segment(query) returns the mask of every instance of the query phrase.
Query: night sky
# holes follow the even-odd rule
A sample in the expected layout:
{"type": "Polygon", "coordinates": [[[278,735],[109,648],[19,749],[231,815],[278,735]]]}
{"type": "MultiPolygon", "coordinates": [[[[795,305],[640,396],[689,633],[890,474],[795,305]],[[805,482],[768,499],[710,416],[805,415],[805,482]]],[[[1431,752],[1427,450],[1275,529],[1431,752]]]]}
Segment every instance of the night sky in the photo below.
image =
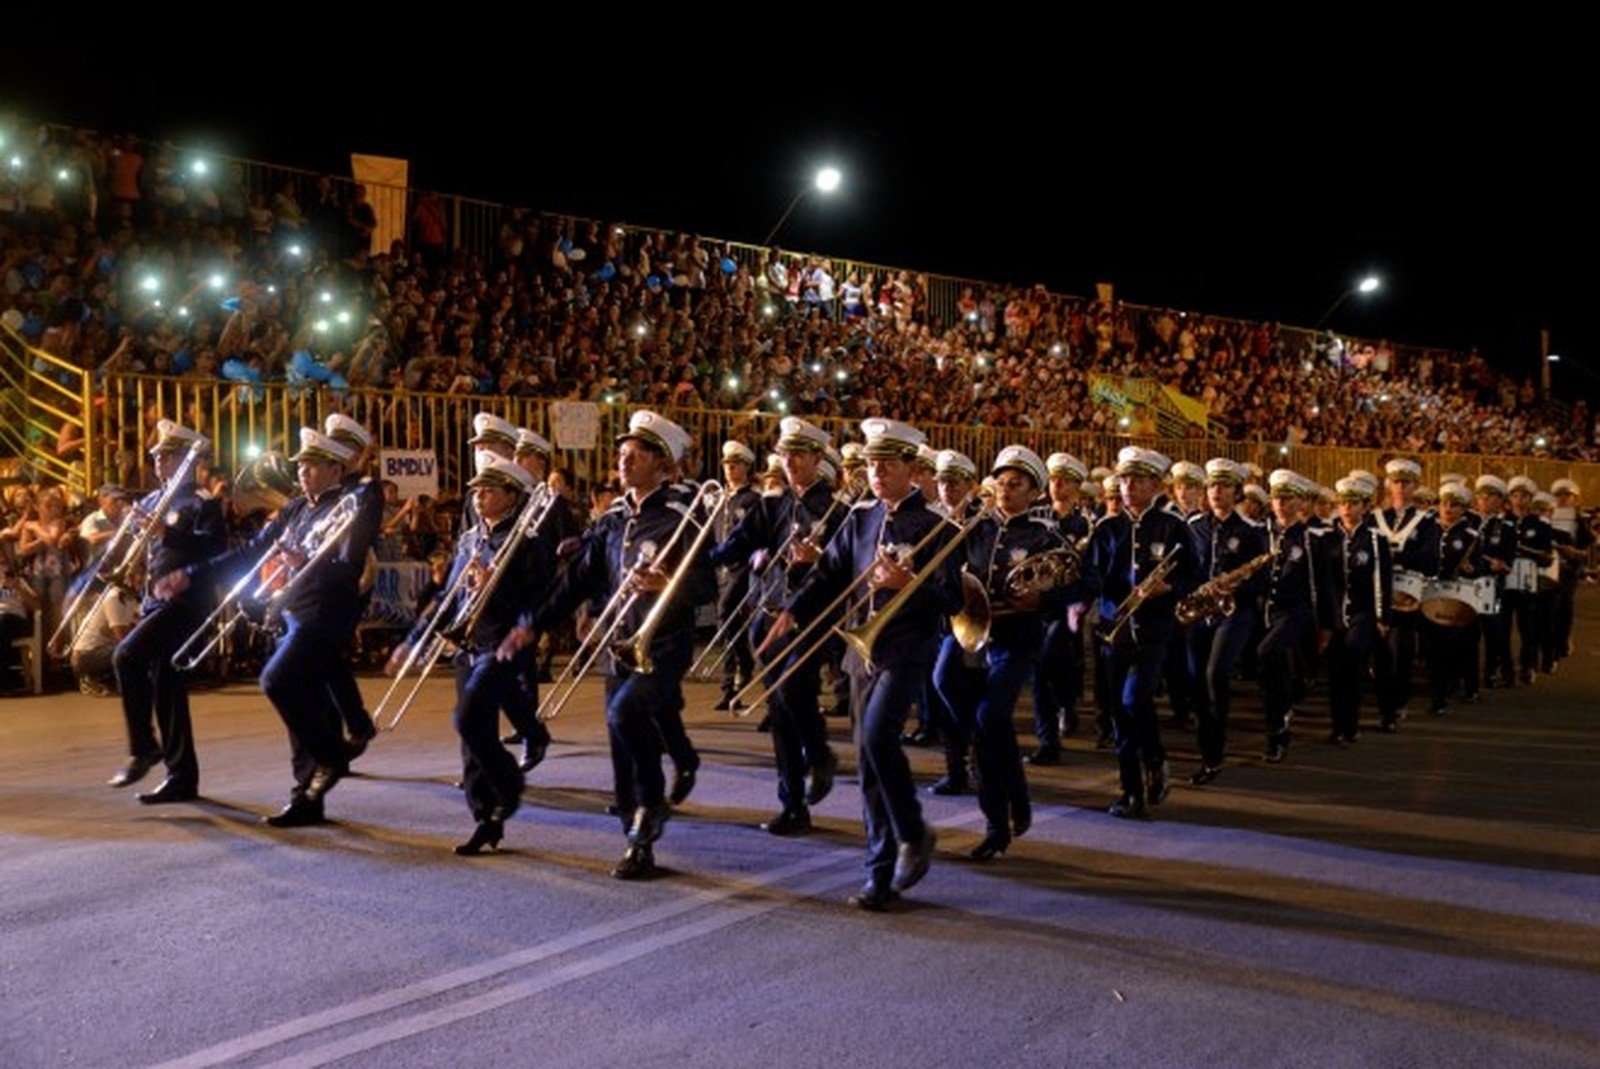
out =
{"type": "Polygon", "coordinates": [[[1118,77],[1119,66],[1018,64],[1024,76],[985,73],[948,60],[901,64],[897,76],[877,57],[853,80],[824,69],[660,49],[606,56],[575,41],[524,70],[480,56],[455,64],[399,64],[402,75],[325,71],[308,80],[282,73],[245,77],[237,59],[191,58],[169,77],[62,78],[48,56],[24,56],[0,69],[0,110],[172,140],[180,144],[346,174],[350,150],[410,158],[414,185],[573,214],[759,243],[818,164],[834,162],[846,176],[838,194],[804,198],[776,241],[786,248],[1082,294],[1109,280],[1124,300],[1309,326],[1369,270],[1384,278],[1382,292],[1346,301],[1328,324],[1351,333],[1417,344],[1480,348],[1496,365],[1520,375],[1538,373],[1538,329],[1551,330],[1557,396],[1600,395],[1600,334],[1591,311],[1597,226],[1586,155],[1596,122],[1574,66],[1553,55],[1535,77],[1425,54],[1342,54],[1274,61],[1245,49],[1152,77],[1169,66],[1159,54],[1139,68],[1146,80],[1118,77]]]}

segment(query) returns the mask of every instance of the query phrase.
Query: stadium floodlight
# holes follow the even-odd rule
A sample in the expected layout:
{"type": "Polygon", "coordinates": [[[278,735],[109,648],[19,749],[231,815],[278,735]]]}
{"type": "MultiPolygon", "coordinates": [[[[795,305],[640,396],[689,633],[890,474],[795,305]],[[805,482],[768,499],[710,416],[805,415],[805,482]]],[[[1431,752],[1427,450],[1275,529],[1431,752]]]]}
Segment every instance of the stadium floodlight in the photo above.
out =
{"type": "Polygon", "coordinates": [[[323,303],[331,303],[333,299],[332,292],[324,290],[319,293],[319,300],[323,303]]]}
{"type": "Polygon", "coordinates": [[[209,171],[209,165],[206,160],[198,158],[192,161],[191,166],[192,173],[197,176],[205,176],[209,171]]]}
{"type": "Polygon", "coordinates": [[[842,172],[836,166],[827,165],[818,169],[814,174],[811,184],[803,187],[797,192],[761,244],[765,246],[770,246],[782,227],[803,198],[813,190],[825,195],[831,194],[839,189],[842,183],[842,172]]]}
{"type": "Polygon", "coordinates": [[[211,289],[221,291],[226,284],[226,278],[221,272],[213,272],[208,279],[208,284],[211,289]]]}
{"type": "Polygon", "coordinates": [[[296,242],[290,244],[286,250],[289,256],[297,258],[301,257],[304,253],[303,247],[300,243],[296,242]]]}
{"type": "Polygon", "coordinates": [[[68,183],[71,179],[71,173],[69,169],[65,168],[62,168],[57,171],[57,180],[62,183],[68,183]]]}
{"type": "Polygon", "coordinates": [[[1380,289],[1382,284],[1380,277],[1375,274],[1369,274],[1361,279],[1356,285],[1342,292],[1324,312],[1315,323],[1313,330],[1320,330],[1330,317],[1354,294],[1369,295],[1380,289]]]}
{"type": "Polygon", "coordinates": [[[160,283],[158,278],[153,276],[145,276],[139,283],[141,289],[148,293],[153,293],[158,291],[160,287],[160,283]]]}
{"type": "Polygon", "coordinates": [[[348,324],[351,320],[351,313],[347,310],[341,310],[336,317],[337,321],[341,324],[348,324]]]}

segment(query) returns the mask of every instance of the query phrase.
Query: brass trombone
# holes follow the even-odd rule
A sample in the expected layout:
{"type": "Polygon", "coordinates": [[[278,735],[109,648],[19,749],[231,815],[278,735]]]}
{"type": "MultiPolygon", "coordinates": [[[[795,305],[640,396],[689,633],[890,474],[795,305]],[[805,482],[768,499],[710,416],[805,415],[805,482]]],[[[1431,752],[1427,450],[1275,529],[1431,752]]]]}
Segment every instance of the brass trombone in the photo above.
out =
{"type": "Polygon", "coordinates": [[[394,731],[418,696],[423,684],[449,647],[471,634],[513,557],[523,543],[536,537],[552,511],[558,497],[542,484],[537,484],[519,513],[514,527],[486,566],[472,562],[462,567],[448,588],[435,603],[423,631],[409,652],[371,715],[382,732],[394,731]],[[402,702],[385,723],[384,713],[406,676],[420,661],[422,667],[402,702]],[[458,595],[465,589],[469,594],[457,607],[458,595]]]}
{"type": "Polygon", "coordinates": [[[178,468],[168,480],[157,500],[146,509],[132,502],[117,530],[108,542],[93,574],[63,611],[61,621],[46,647],[51,656],[64,658],[94,619],[99,617],[107,601],[121,591],[136,595],[134,576],[143,567],[148,548],[156,533],[164,523],[164,517],[176,493],[186,482],[210,444],[208,439],[199,438],[190,446],[178,468]],[[72,622],[90,591],[98,587],[95,599],[73,628],[72,622]],[[63,645],[61,641],[71,629],[71,639],[63,645]]]}
{"type": "Polygon", "coordinates": [[[814,638],[801,654],[792,657],[782,651],[800,648],[802,642],[827,621],[869,581],[874,569],[868,569],[854,577],[838,595],[815,618],[788,641],[783,648],[735,697],[733,704],[743,704],[734,715],[747,716],[752,709],[769,698],[800,667],[818,653],[834,634],[839,635],[869,666],[871,651],[883,627],[903,606],[915,589],[924,583],[974,528],[978,520],[992,512],[986,508],[964,524],[944,516],[913,548],[908,556],[912,560],[950,527],[956,530],[926,566],[922,569],[861,627],[850,629],[834,626],[814,638]],[[753,697],[752,691],[774,666],[785,662],[789,665],[779,676],[753,697]]]}
{"type": "Polygon", "coordinates": [[[650,561],[637,564],[612,595],[540,705],[537,714],[541,720],[554,719],[575,694],[579,685],[598,660],[603,651],[621,652],[619,646],[634,645],[635,660],[631,669],[645,675],[654,669],[648,658],[648,643],[642,649],[636,645],[640,639],[652,640],[661,618],[658,613],[678,591],[706,534],[729,498],[719,483],[709,480],[700,486],[670,538],[650,561]],[[618,633],[641,594],[629,580],[669,557],[691,525],[700,528],[691,551],[684,554],[667,585],[659,594],[644,624],[655,623],[646,635],[644,625],[632,638],[621,643],[617,641],[618,633]],[[712,511],[702,521],[696,513],[710,501],[712,511]]]}
{"type": "MultiPolygon", "coordinates": [[[[788,550],[800,532],[796,526],[788,534],[759,573],[752,573],[746,593],[721,625],[687,674],[690,678],[702,681],[711,679],[737,643],[737,638],[757,610],[767,611],[762,603],[764,592],[762,581],[772,574],[786,574],[789,564],[788,550]]],[[[800,539],[800,545],[815,545],[814,536],[817,531],[825,531],[837,507],[851,507],[861,495],[840,491],[835,493],[827,510],[814,527],[813,532],[800,539]]]]}
{"type": "Polygon", "coordinates": [[[325,515],[314,523],[302,543],[297,544],[285,535],[279,537],[232,587],[209,616],[171,657],[172,666],[181,671],[192,670],[221,645],[237,626],[250,615],[244,606],[245,602],[263,606],[265,619],[270,622],[293,591],[310,571],[336,548],[359,514],[358,500],[352,495],[346,495],[325,515]],[[308,558],[297,569],[286,558],[291,552],[303,554],[308,558]],[[213,626],[218,632],[196,651],[196,646],[213,626]]]}
{"type": "Polygon", "coordinates": [[[1113,617],[1112,625],[1104,640],[1109,643],[1113,642],[1122,629],[1132,618],[1145,601],[1153,596],[1154,588],[1161,583],[1176,564],[1177,553],[1176,551],[1163,559],[1147,576],[1142,579],[1118,606],[1113,617]]]}

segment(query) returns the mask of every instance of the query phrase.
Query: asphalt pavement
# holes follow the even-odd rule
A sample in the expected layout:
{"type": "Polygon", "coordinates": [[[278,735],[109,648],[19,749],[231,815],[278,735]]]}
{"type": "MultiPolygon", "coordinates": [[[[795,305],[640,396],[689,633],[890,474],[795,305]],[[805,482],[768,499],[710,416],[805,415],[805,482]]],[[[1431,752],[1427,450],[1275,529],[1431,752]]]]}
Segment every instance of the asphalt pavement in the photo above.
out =
{"type": "MultiPolygon", "coordinates": [[[[690,684],[688,726],[704,758],[698,786],[657,845],[662,878],[629,884],[608,876],[624,845],[618,820],[605,815],[611,777],[597,683],[552,724],[556,739],[498,853],[464,860],[449,849],[469,833],[445,681],[433,682],[397,732],[380,737],[328,800],[328,826],[280,832],[259,823],[286,800],[289,749],[279,720],[254,686],[236,685],[195,694],[202,801],[154,809],[105,784],[126,748],[118,703],[71,694],[0,701],[0,1066],[883,1066],[1600,1066],[1600,597],[1587,587],[1580,598],[1579,647],[1555,675],[1438,717],[1412,714],[1394,736],[1368,729],[1354,746],[1328,746],[1325,697],[1312,695],[1285,763],[1264,764],[1256,687],[1242,684],[1230,765],[1211,786],[1178,786],[1148,824],[1106,816],[1117,782],[1112,757],[1078,736],[1059,767],[1030,771],[1037,822],[1003,859],[977,864],[965,856],[983,835],[975,798],[922,798],[941,840],[931,873],[887,914],[863,914],[844,903],[864,876],[860,803],[846,721],[830,722],[846,770],[806,838],[774,839],[757,826],[776,811],[769,739],[748,720],[711,711],[715,688],[690,684]]],[[[1182,778],[1197,767],[1192,734],[1168,729],[1164,736],[1182,778]]],[[[910,750],[923,786],[942,771],[937,750],[910,750]]]]}

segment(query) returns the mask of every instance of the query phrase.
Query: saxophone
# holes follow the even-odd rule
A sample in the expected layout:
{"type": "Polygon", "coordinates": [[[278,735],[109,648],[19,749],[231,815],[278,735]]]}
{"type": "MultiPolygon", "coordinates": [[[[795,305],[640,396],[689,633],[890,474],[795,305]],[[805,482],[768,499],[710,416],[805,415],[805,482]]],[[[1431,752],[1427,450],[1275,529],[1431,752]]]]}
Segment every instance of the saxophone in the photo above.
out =
{"type": "Polygon", "coordinates": [[[1235,610],[1234,592],[1248,578],[1272,560],[1272,553],[1264,553],[1234,569],[1214,577],[1180,600],[1175,610],[1176,621],[1183,627],[1214,616],[1230,616],[1235,610]]]}

